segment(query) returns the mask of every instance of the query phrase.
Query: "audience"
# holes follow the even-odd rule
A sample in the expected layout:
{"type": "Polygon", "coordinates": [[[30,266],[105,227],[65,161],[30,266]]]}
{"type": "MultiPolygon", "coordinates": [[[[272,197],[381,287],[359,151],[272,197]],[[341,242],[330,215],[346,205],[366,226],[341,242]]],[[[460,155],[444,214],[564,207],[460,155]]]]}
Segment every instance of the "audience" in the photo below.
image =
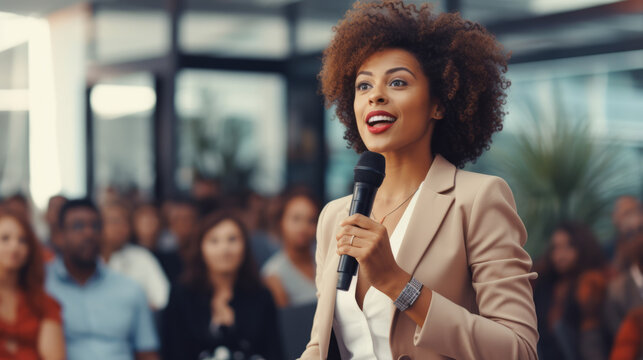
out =
{"type": "Polygon", "coordinates": [[[605,263],[601,249],[588,227],[577,223],[563,223],[556,228],[551,237],[549,246],[543,258],[538,265],[539,277],[535,285],[534,294],[540,339],[538,346],[539,359],[575,359],[606,358],[609,348],[603,332],[601,316],[605,287],[605,278],[603,274],[605,263]]]}
{"type": "Polygon", "coordinates": [[[615,202],[612,214],[612,221],[614,225],[616,234],[614,241],[610,244],[611,248],[608,248],[608,254],[612,256],[614,268],[618,271],[627,271],[629,267],[629,258],[627,249],[629,241],[635,234],[643,232],[643,208],[640,201],[636,198],[629,195],[619,197],[615,202]]]}
{"type": "Polygon", "coordinates": [[[160,236],[162,228],[162,220],[158,209],[154,205],[148,204],[144,204],[137,207],[133,215],[133,220],[134,242],[145,248],[153,253],[157,253],[157,248],[158,240],[160,236]]]}
{"type": "Polygon", "coordinates": [[[131,243],[132,235],[131,217],[127,208],[123,205],[115,203],[102,207],[103,233],[101,247],[102,258],[109,268],[132,279],[142,286],[146,294],[150,307],[154,310],[163,309],[167,304],[169,293],[169,283],[159,263],[152,253],[143,247],[131,243]]]}
{"type": "Polygon", "coordinates": [[[613,336],[615,336],[623,320],[630,310],[636,307],[643,306],[643,230],[625,242],[622,246],[628,256],[623,259],[627,262],[631,264],[627,270],[620,274],[617,278],[613,279],[608,288],[607,303],[605,309],[605,316],[609,330],[613,336]]]}
{"type": "Polygon", "coordinates": [[[90,200],[70,200],[61,208],[59,222],[63,237],[61,252],[61,257],[53,261],[47,269],[46,288],[62,305],[64,330],[67,347],[67,360],[104,359],[128,359],[145,360],[158,359],[157,351],[159,346],[152,313],[147,303],[144,291],[136,282],[107,268],[99,261],[100,241],[102,227],[99,211],[90,200]]]}
{"type": "Polygon", "coordinates": [[[23,216],[9,212],[0,212],[0,359],[37,360],[65,360],[65,349],[60,307],[58,303],[44,292],[44,267],[41,248],[32,229],[23,216]]]}
{"type": "Polygon", "coordinates": [[[165,272],[167,277],[172,283],[176,281],[182,272],[185,260],[187,256],[187,247],[195,227],[197,226],[199,217],[197,209],[191,201],[186,199],[179,199],[165,205],[167,219],[168,229],[162,233],[157,244],[157,256],[165,272]]]}
{"type": "MultiPolygon", "coordinates": [[[[227,351],[232,359],[255,356],[270,360],[284,358],[278,314],[316,303],[314,241],[320,205],[308,189],[292,189],[282,197],[265,197],[255,193],[224,194],[217,179],[197,178],[190,199],[184,198],[163,204],[163,213],[152,204],[140,202],[133,213],[123,202],[129,200],[113,188],[107,195],[110,200],[99,212],[90,200],[68,200],[59,194],[50,198],[44,217],[33,216],[33,220],[45,220],[49,231],[47,241],[40,245],[31,225],[29,202],[21,193],[6,198],[0,210],[0,359],[34,360],[83,359],[158,359],[161,354],[164,360],[216,358],[227,351]],[[160,315],[161,344],[153,315],[160,315]],[[228,208],[200,220],[209,210],[228,208]],[[240,209],[240,218],[229,209],[240,209]],[[44,262],[52,260],[44,272],[44,262]],[[261,264],[261,277],[257,270],[257,263],[261,264]]],[[[643,359],[643,208],[638,198],[624,195],[615,200],[612,217],[616,235],[603,252],[590,229],[581,223],[562,223],[552,232],[547,250],[535,267],[540,275],[533,288],[540,336],[538,351],[540,360],[595,359],[630,360],[643,359]]],[[[295,331],[287,327],[284,336],[295,331]]]]}
{"type": "Polygon", "coordinates": [[[54,252],[58,252],[62,242],[62,234],[59,225],[58,221],[59,215],[60,210],[67,200],[68,199],[61,195],[55,195],[49,199],[47,208],[45,214],[45,219],[49,232],[49,239],[45,242],[54,252]]]}
{"type": "Polygon", "coordinates": [[[643,356],[643,306],[639,306],[639,307],[632,309],[622,323],[615,339],[610,358],[610,360],[640,360],[643,356]]]}
{"type": "Polygon", "coordinates": [[[250,253],[247,230],[241,220],[231,214],[220,212],[204,219],[192,241],[183,279],[173,287],[168,305],[162,317],[163,329],[162,334],[163,356],[165,360],[197,359],[207,357],[224,348],[236,358],[249,357],[253,355],[259,355],[266,359],[282,359],[282,353],[276,309],[272,298],[268,290],[262,287],[256,267],[250,253]]]}
{"type": "Polygon", "coordinates": [[[262,270],[262,275],[276,302],[279,307],[302,305],[316,302],[315,271],[314,246],[319,205],[309,191],[299,189],[288,193],[285,197],[277,220],[283,248],[267,261],[262,270]]]}

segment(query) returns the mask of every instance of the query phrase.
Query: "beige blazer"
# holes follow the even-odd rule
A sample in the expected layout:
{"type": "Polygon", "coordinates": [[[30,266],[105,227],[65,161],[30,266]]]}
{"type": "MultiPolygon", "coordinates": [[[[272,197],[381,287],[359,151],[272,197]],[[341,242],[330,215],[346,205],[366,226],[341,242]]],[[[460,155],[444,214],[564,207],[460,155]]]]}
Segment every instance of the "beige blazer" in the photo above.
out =
{"type": "MultiPolygon", "coordinates": [[[[537,324],[530,280],[537,276],[531,272],[532,260],[523,248],[527,236],[526,231],[518,215],[511,190],[501,178],[459,170],[438,154],[435,159],[419,192],[417,201],[397,257],[398,264],[432,291],[431,304],[422,328],[393,306],[394,313],[390,327],[390,345],[394,359],[489,359],[498,360],[537,359],[536,345],[538,340],[537,324]]],[[[329,202],[322,211],[318,223],[316,256],[317,268],[316,281],[318,301],[309,343],[300,358],[314,360],[327,358],[334,313],[338,259],[335,236],[339,229],[339,223],[348,216],[351,196],[329,202]]]]}

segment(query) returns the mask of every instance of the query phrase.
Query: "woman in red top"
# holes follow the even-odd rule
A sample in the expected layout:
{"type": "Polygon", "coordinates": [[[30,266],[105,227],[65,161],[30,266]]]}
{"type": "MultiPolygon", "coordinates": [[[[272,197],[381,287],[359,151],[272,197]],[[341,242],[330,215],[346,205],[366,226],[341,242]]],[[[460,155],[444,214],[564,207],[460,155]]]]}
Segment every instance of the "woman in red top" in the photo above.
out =
{"type": "Polygon", "coordinates": [[[53,299],[44,293],[44,268],[41,247],[28,223],[19,216],[8,212],[0,212],[0,359],[37,360],[56,360],[65,358],[65,352],[60,307],[53,299]]]}

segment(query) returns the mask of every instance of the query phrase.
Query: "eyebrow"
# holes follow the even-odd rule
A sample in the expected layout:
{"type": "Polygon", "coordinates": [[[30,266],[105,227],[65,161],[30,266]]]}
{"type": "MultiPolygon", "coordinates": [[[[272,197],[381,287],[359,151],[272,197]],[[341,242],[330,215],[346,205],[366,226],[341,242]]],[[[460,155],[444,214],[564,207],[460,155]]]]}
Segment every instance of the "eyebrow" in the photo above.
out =
{"type": "MultiPolygon", "coordinates": [[[[415,78],[416,78],[415,74],[407,68],[405,67],[394,67],[396,68],[392,68],[386,71],[385,74],[390,74],[399,71],[405,71],[415,78]]],[[[373,73],[368,71],[361,71],[357,73],[357,76],[362,75],[373,76],[373,73]]]]}

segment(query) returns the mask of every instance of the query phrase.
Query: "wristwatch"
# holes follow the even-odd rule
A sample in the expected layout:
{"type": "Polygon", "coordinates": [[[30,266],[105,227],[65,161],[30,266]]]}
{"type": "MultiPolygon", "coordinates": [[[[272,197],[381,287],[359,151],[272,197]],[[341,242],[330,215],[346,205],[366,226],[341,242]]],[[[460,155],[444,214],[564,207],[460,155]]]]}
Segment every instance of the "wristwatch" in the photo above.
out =
{"type": "Polygon", "coordinates": [[[416,279],[413,276],[410,281],[406,285],[397,298],[394,303],[394,304],[400,311],[404,311],[413,305],[419,296],[423,285],[416,279]]]}

